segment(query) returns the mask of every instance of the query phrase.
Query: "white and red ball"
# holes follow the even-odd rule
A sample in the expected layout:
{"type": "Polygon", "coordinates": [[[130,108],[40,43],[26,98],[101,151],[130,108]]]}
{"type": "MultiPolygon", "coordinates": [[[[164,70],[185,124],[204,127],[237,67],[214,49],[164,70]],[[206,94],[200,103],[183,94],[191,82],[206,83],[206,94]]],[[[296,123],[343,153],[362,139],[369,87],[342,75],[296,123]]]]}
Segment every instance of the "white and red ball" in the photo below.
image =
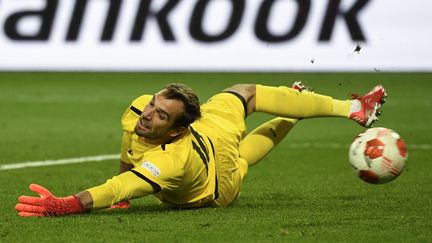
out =
{"type": "Polygon", "coordinates": [[[356,173],[363,181],[374,184],[382,184],[393,180],[401,174],[405,166],[408,155],[405,143],[401,137],[394,131],[387,128],[378,127],[368,129],[357,136],[351,145],[349,151],[349,160],[356,173]]]}

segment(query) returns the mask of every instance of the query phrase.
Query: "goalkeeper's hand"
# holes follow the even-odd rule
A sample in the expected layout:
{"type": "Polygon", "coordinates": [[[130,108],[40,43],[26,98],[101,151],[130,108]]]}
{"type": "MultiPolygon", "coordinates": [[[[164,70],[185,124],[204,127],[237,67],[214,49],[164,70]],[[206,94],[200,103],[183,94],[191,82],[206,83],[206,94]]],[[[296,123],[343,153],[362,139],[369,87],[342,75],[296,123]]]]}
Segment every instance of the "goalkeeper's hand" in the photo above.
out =
{"type": "Polygon", "coordinates": [[[62,198],[57,198],[49,191],[45,188],[39,185],[35,184],[31,184],[29,188],[40,195],[40,197],[22,196],[18,197],[18,204],[16,204],[15,209],[19,212],[19,216],[26,217],[49,216],[65,215],[66,214],[82,213],[84,211],[84,207],[78,198],[74,196],[70,196],[62,198]]]}
{"type": "Polygon", "coordinates": [[[130,201],[128,200],[124,201],[122,201],[116,204],[112,205],[109,209],[128,209],[130,206],[130,201]]]}

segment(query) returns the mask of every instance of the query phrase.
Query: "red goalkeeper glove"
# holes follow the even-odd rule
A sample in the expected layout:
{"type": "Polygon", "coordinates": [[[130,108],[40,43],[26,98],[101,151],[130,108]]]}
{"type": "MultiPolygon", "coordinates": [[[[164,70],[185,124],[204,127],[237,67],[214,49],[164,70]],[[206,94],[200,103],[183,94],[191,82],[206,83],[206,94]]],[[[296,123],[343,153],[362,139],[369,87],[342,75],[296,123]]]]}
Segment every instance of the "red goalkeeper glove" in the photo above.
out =
{"type": "Polygon", "coordinates": [[[108,209],[128,209],[130,206],[130,201],[126,200],[127,201],[122,201],[116,204],[115,204],[108,209]]]}
{"type": "Polygon", "coordinates": [[[35,184],[31,184],[29,188],[40,195],[40,197],[21,196],[17,199],[19,203],[14,208],[19,212],[19,216],[25,217],[48,216],[53,216],[69,214],[80,213],[84,212],[83,206],[78,198],[74,196],[70,196],[62,198],[57,198],[50,192],[45,188],[39,185],[35,184]]]}

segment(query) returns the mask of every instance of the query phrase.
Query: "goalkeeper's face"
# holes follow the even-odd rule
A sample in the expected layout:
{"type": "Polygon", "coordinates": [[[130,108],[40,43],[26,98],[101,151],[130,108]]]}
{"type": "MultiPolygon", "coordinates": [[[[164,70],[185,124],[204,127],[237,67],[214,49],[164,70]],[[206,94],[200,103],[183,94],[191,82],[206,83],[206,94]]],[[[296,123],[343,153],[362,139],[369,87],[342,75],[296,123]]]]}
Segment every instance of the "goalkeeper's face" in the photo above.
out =
{"type": "Polygon", "coordinates": [[[145,107],[135,127],[135,133],[139,136],[145,138],[147,142],[155,144],[162,144],[168,142],[184,131],[184,127],[174,128],[173,126],[176,120],[184,111],[184,105],[182,101],[172,99],[168,99],[163,96],[162,91],[155,94],[149,103],[145,107]]]}

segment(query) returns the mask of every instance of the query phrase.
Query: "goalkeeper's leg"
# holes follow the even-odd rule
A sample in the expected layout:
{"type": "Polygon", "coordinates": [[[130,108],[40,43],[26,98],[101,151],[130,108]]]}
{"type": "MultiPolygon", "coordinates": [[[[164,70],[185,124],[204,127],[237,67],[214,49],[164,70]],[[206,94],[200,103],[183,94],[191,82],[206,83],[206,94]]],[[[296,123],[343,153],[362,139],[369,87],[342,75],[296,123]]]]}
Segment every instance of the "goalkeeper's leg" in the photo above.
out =
{"type": "Polygon", "coordinates": [[[287,118],[277,117],[261,125],[254,130],[245,137],[240,143],[239,151],[240,157],[246,160],[249,166],[251,166],[255,164],[263,158],[267,154],[285,137],[295,124],[298,121],[295,119],[291,119],[287,118]]]}
{"type": "Polygon", "coordinates": [[[338,100],[331,97],[311,92],[300,92],[294,89],[282,86],[278,87],[265,86],[261,85],[256,85],[255,106],[255,110],[265,112],[284,117],[299,118],[326,117],[343,117],[348,118],[350,112],[351,100],[338,100]]]}
{"type": "Polygon", "coordinates": [[[230,91],[240,94],[245,100],[247,104],[247,115],[255,111],[259,111],[283,117],[292,118],[334,117],[343,117],[348,118],[357,122],[362,126],[369,127],[377,120],[380,113],[380,109],[387,95],[385,88],[381,85],[377,85],[367,93],[362,96],[355,95],[352,100],[341,100],[335,99],[329,96],[322,95],[311,92],[303,92],[294,88],[284,87],[286,86],[277,87],[249,84],[239,84],[225,90],[230,91]]]}
{"type": "Polygon", "coordinates": [[[231,91],[240,94],[245,100],[247,104],[247,113],[249,114],[255,111],[260,111],[282,117],[293,118],[330,117],[342,117],[349,118],[350,110],[352,104],[352,100],[343,100],[333,99],[332,97],[288,87],[284,86],[277,87],[251,84],[237,84],[225,90],[226,91],[231,91]]]}

